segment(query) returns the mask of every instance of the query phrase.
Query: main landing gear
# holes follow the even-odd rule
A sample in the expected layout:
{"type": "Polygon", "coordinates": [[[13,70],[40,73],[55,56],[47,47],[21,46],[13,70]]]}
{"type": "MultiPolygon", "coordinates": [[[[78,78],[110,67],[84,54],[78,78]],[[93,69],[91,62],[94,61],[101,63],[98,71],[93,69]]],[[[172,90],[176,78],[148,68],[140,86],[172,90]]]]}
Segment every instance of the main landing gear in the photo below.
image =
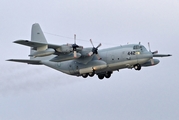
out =
{"type": "Polygon", "coordinates": [[[82,74],[82,76],[83,78],[87,78],[88,76],[93,77],[95,74],[95,72],[90,72],[92,73],[86,73],[82,74]]]}
{"type": "Polygon", "coordinates": [[[110,78],[112,73],[113,72],[107,72],[104,74],[98,74],[98,78],[101,80],[105,78],[103,77],[107,78],[110,78]]]}
{"type": "Polygon", "coordinates": [[[140,69],[141,71],[141,65],[140,64],[136,64],[135,66],[134,64],[134,69],[139,71],[140,69]]]}
{"type": "MultiPolygon", "coordinates": [[[[112,73],[113,72],[107,72],[105,73],[97,74],[99,79],[101,80],[105,78],[110,78],[112,73]]],[[[93,73],[85,73],[80,75],[84,78],[87,78],[88,76],[93,77],[95,74],[95,72],[91,72],[93,73]]]]}
{"type": "Polygon", "coordinates": [[[82,75],[83,78],[87,78],[89,74],[87,73],[83,74],[82,75]]]}

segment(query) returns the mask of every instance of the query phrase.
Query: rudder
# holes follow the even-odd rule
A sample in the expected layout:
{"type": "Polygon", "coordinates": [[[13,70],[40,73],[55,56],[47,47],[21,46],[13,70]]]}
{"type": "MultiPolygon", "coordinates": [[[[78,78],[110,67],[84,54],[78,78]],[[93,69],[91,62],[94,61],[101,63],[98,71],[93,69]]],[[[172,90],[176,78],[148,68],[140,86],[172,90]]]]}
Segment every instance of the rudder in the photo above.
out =
{"type": "Polygon", "coordinates": [[[36,23],[32,25],[31,34],[31,41],[33,41],[43,43],[47,43],[47,41],[40,26],[38,23],[36,23]]]}
{"type": "MultiPolygon", "coordinates": [[[[37,23],[36,23],[32,25],[31,34],[31,41],[36,42],[43,43],[47,43],[47,41],[41,28],[39,24],[37,23]]],[[[42,51],[47,49],[47,46],[43,46],[41,47],[37,47],[36,49],[32,48],[30,49],[30,53],[31,55],[37,51],[42,51]]],[[[30,59],[37,59],[39,58],[34,58],[30,56],[30,59]]]]}

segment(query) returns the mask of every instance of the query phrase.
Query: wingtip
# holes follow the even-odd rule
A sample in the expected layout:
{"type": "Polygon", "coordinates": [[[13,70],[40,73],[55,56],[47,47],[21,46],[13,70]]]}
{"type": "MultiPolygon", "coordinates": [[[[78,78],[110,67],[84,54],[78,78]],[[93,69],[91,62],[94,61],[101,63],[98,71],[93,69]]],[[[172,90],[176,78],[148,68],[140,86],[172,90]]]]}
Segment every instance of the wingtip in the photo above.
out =
{"type": "Polygon", "coordinates": [[[13,41],[13,43],[18,43],[18,44],[22,42],[29,42],[29,40],[15,40],[17,41],[13,41]]]}
{"type": "Polygon", "coordinates": [[[8,59],[5,61],[13,61],[13,59],[8,59]]]}

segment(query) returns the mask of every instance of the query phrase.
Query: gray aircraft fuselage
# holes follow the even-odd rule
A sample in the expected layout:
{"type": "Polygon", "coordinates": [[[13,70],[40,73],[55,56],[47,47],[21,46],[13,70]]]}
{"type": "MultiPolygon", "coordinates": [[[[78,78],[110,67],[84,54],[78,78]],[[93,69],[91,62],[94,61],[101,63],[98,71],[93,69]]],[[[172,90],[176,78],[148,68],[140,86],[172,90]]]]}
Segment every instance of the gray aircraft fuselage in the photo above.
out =
{"type": "Polygon", "coordinates": [[[172,56],[169,54],[158,54],[158,51],[152,52],[151,52],[150,48],[150,44],[148,43],[149,48],[149,52],[143,45],[139,44],[129,44],[121,46],[104,49],[97,49],[101,46],[101,42],[97,47],[94,47],[92,40],[90,38],[90,41],[93,47],[87,48],[83,48],[83,46],[78,46],[76,43],[76,35],[74,35],[74,44],[67,44],[63,45],[53,44],[49,44],[46,39],[40,26],[38,23],[36,23],[32,25],[31,34],[31,39],[29,40],[18,40],[13,42],[19,44],[24,45],[30,47],[30,56],[29,54],[30,59],[10,59],[7,61],[11,61],[25,63],[29,64],[40,65],[42,64],[62,72],[71,75],[77,76],[81,76],[85,78],[89,76],[92,77],[96,74],[96,76],[97,74],[99,79],[108,78],[110,78],[113,71],[117,71],[121,69],[128,68],[132,69],[133,68],[136,70],[141,70],[141,67],[153,66],[159,63],[159,59],[153,59],[153,57],[165,57],[172,56]]]}
{"type": "MultiPolygon", "coordinates": [[[[134,46],[139,46],[139,45],[135,44],[137,45],[129,44],[131,45],[127,45],[110,48],[105,49],[101,50],[98,51],[99,56],[103,59],[100,60],[99,61],[95,55],[91,56],[92,58],[85,57],[79,58],[81,62],[82,61],[85,61],[91,59],[87,64],[83,64],[78,62],[79,60],[72,60],[61,62],[55,62],[43,61],[42,63],[45,65],[60,71],[67,74],[72,75],[80,76],[80,74],[79,70],[88,68],[95,67],[93,61],[96,61],[101,62],[102,66],[106,64],[106,68],[99,70],[95,71],[96,74],[104,73],[108,71],[112,72],[113,71],[125,68],[133,68],[134,65],[139,64],[145,66],[152,66],[150,62],[148,62],[153,56],[151,52],[148,52],[144,46],[142,45],[140,45],[141,48],[137,49],[134,49],[134,46]],[[143,64],[147,62],[149,63],[144,65],[143,64]]],[[[155,59],[154,60],[154,65],[158,64],[159,62],[159,60],[155,59]]],[[[97,65],[98,67],[98,64],[97,65]]]]}

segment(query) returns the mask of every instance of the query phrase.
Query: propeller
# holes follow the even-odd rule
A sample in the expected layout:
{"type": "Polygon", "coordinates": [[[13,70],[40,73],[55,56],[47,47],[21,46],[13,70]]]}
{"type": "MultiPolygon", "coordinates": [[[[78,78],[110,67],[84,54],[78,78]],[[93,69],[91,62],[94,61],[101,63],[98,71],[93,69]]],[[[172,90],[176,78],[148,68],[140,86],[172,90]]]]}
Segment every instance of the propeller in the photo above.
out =
{"type": "MultiPolygon", "coordinates": [[[[149,52],[150,52],[153,54],[157,54],[159,52],[157,51],[151,52],[150,44],[148,41],[149,52]]],[[[152,65],[154,65],[154,63],[153,56],[150,60],[152,65]]]]}
{"type": "Polygon", "coordinates": [[[93,56],[91,55],[96,54],[97,58],[100,60],[101,59],[98,53],[98,49],[102,44],[101,43],[96,47],[94,47],[94,45],[91,39],[90,40],[90,41],[93,47],[91,52],[88,53],[89,56],[93,56]]]}
{"type": "Polygon", "coordinates": [[[68,44],[66,45],[72,47],[74,56],[75,59],[77,56],[77,49],[82,50],[83,48],[83,46],[80,46],[76,44],[76,34],[74,34],[74,44],[68,44]]]}
{"type": "Polygon", "coordinates": [[[76,44],[76,34],[74,34],[74,44],[72,44],[73,52],[74,52],[74,56],[76,59],[77,55],[77,51],[76,51],[79,46],[76,44]]]}

